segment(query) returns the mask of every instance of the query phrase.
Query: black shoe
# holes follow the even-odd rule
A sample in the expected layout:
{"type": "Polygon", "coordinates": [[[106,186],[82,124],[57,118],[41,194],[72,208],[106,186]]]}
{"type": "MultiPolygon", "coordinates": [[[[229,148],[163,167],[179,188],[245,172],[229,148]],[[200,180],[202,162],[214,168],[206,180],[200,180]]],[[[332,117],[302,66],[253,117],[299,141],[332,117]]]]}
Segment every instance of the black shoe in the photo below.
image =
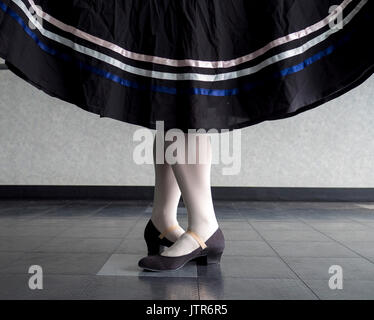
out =
{"type": "Polygon", "coordinates": [[[168,271],[177,270],[183,267],[187,263],[192,260],[196,260],[197,263],[205,265],[210,264],[215,264],[220,262],[223,251],[224,251],[225,243],[223,233],[219,227],[216,232],[204,243],[195,233],[189,230],[187,232],[201,245],[197,249],[186,255],[174,257],[163,256],[159,254],[142,258],[137,265],[143,269],[151,271],[168,271]]]}
{"type": "Polygon", "coordinates": [[[164,237],[168,234],[168,233],[178,227],[178,225],[173,226],[169,228],[162,233],[158,231],[151,220],[149,220],[145,228],[144,233],[144,237],[147,247],[148,255],[156,255],[161,253],[164,247],[169,247],[175,243],[171,241],[164,237]]]}

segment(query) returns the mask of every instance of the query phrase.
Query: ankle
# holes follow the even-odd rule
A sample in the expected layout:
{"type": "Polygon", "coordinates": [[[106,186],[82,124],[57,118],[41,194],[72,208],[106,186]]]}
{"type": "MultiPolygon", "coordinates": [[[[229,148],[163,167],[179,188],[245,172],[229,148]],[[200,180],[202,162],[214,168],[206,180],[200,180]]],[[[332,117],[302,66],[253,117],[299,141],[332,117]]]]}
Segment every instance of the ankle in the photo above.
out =
{"type": "Polygon", "coordinates": [[[197,234],[203,241],[205,241],[209,239],[219,227],[218,223],[216,219],[211,219],[213,220],[205,221],[200,221],[197,223],[191,223],[188,228],[190,230],[197,234]]]}
{"type": "Polygon", "coordinates": [[[175,215],[168,215],[163,213],[159,213],[153,212],[151,218],[151,220],[157,229],[161,232],[162,232],[168,228],[173,227],[171,226],[179,225],[175,215]]]}
{"type": "Polygon", "coordinates": [[[185,232],[184,230],[179,224],[177,220],[156,219],[153,218],[155,217],[151,217],[151,220],[153,224],[160,233],[164,233],[166,232],[165,238],[173,242],[174,242],[185,232]]]}

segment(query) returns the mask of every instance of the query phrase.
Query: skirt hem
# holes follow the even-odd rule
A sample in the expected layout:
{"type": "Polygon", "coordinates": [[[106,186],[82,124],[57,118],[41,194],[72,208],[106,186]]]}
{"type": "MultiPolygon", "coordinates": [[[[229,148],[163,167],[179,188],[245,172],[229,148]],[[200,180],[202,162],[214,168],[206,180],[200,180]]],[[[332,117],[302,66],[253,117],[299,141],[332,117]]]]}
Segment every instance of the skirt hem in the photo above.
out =
{"type": "MultiPolygon", "coordinates": [[[[364,82],[374,73],[374,64],[373,64],[359,74],[346,81],[347,85],[343,85],[337,88],[334,92],[330,93],[315,101],[299,107],[294,111],[282,111],[248,121],[235,124],[223,129],[217,129],[218,132],[227,131],[231,131],[237,129],[242,129],[248,127],[267,121],[272,121],[284,119],[292,117],[309,110],[313,109],[341,96],[362,84],[364,82]]],[[[105,114],[103,111],[103,107],[80,103],[68,96],[60,94],[47,88],[41,81],[37,82],[31,79],[15,65],[7,59],[7,57],[4,53],[0,52],[0,57],[4,60],[10,71],[36,88],[42,91],[50,96],[74,105],[83,110],[100,116],[100,118],[107,118],[127,123],[133,125],[144,127],[152,130],[156,130],[156,122],[151,122],[143,123],[136,120],[137,119],[122,118],[105,114]]],[[[199,128],[193,128],[187,129],[179,128],[184,132],[188,132],[188,130],[196,130],[199,128]]]]}

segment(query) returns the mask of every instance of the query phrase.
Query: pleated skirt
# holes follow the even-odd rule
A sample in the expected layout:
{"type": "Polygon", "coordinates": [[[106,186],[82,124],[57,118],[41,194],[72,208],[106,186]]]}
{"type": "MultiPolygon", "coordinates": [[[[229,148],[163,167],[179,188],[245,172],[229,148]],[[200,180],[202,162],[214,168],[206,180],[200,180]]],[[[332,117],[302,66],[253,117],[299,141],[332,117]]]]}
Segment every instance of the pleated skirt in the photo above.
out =
{"type": "Polygon", "coordinates": [[[0,0],[0,54],[12,72],[48,94],[97,115],[153,129],[158,121],[163,121],[165,129],[178,128],[186,132],[190,129],[229,130],[246,127],[265,121],[286,118],[322,105],[359,85],[372,75],[374,56],[374,0],[368,0],[128,0],[0,0]]]}

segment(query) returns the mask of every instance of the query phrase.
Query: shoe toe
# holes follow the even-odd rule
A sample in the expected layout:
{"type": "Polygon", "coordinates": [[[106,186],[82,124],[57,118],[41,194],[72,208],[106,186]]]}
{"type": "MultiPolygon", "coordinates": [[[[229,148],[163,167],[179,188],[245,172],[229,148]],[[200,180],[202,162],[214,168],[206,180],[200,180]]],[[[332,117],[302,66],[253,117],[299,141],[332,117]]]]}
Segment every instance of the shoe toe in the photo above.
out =
{"type": "Polygon", "coordinates": [[[161,271],[164,269],[163,266],[163,257],[159,255],[149,255],[151,256],[147,256],[141,259],[138,264],[139,266],[140,267],[147,270],[156,271],[161,271]]]}
{"type": "Polygon", "coordinates": [[[148,257],[143,257],[143,258],[139,260],[138,265],[141,268],[146,268],[149,264],[149,257],[151,256],[146,256],[148,257]]]}
{"type": "Polygon", "coordinates": [[[175,266],[174,259],[166,257],[159,255],[152,255],[143,258],[139,261],[138,266],[146,270],[155,271],[166,271],[176,269],[177,266],[175,266]]]}

